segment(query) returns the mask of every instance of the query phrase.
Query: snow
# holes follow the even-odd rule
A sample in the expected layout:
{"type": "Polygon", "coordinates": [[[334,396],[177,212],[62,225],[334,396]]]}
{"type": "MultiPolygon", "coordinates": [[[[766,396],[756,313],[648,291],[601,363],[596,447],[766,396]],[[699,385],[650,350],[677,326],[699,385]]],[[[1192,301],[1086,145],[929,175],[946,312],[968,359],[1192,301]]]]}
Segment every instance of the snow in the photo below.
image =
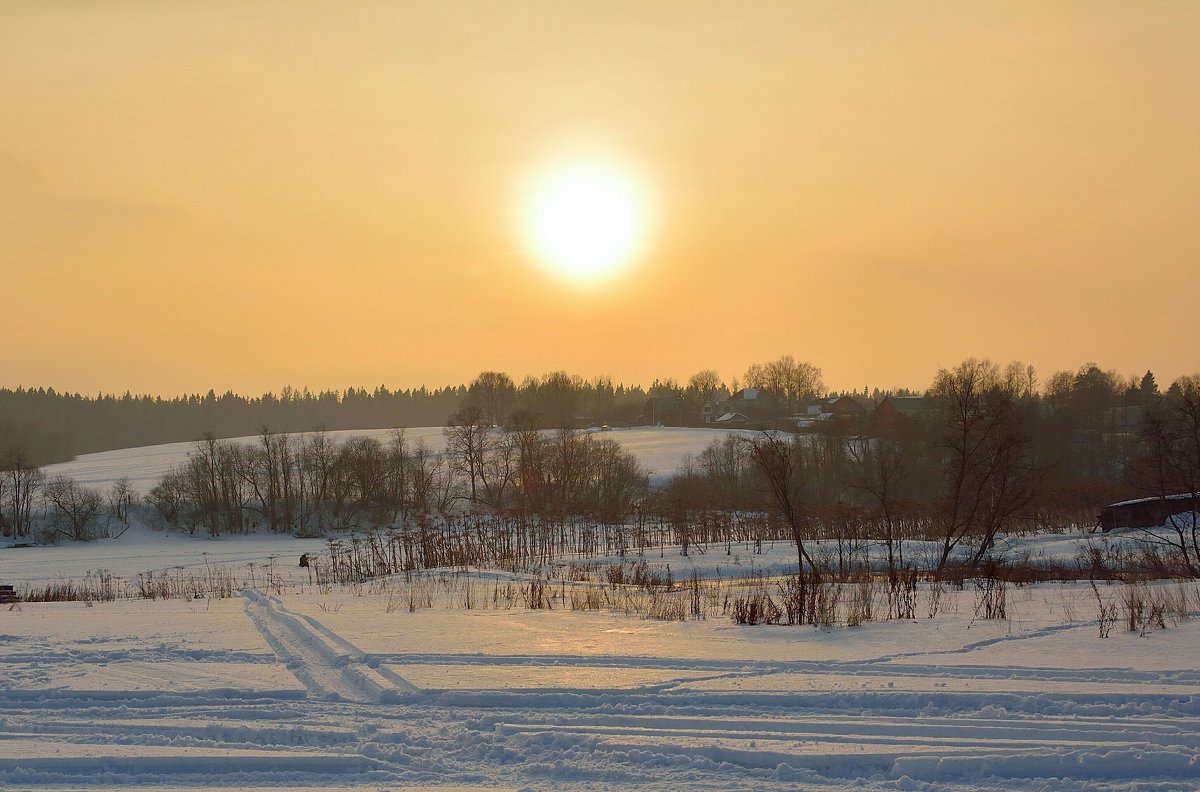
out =
{"type": "Polygon", "coordinates": [[[1158,501],[1187,500],[1196,498],[1198,494],[1181,493],[1183,494],[1174,494],[1162,496],[1146,497],[1118,502],[1110,505],[1110,507],[1118,507],[1158,501]]]}
{"type": "MultiPolygon", "coordinates": [[[[0,786],[40,789],[110,786],[228,789],[275,786],[333,789],[585,789],[1008,788],[1200,789],[1200,671],[1194,667],[1200,619],[1175,620],[1164,630],[1099,637],[1087,584],[1045,584],[1009,590],[1009,618],[984,621],[973,616],[973,590],[948,591],[937,618],[869,622],[857,628],[743,627],[724,619],[657,621],[613,610],[583,611],[464,606],[453,587],[410,610],[400,595],[421,576],[325,590],[307,583],[307,571],[290,565],[277,570],[273,589],[249,588],[228,599],[30,603],[0,613],[0,786]]],[[[196,547],[225,547],[257,558],[263,549],[255,542],[180,541],[174,560],[134,533],[130,553],[187,567],[196,547]]],[[[483,569],[453,578],[473,580],[481,592],[516,575],[483,569]]],[[[660,561],[684,568],[689,562],[670,547],[660,561]]],[[[709,552],[695,567],[715,571],[722,556],[709,552]]],[[[1196,584],[1162,583],[1181,588],[1196,601],[1196,584]]]]}
{"type": "MultiPolygon", "coordinates": [[[[123,477],[128,479],[133,488],[143,495],[150,491],[167,472],[184,464],[195,449],[194,442],[178,442],[80,455],[71,461],[47,466],[43,469],[48,477],[67,476],[80,483],[102,491],[110,488],[114,482],[123,477]]],[[[436,451],[445,448],[442,428],[426,428],[404,429],[406,439],[414,444],[421,440],[436,451]]],[[[370,437],[386,442],[394,429],[335,430],[326,434],[335,442],[342,442],[355,437],[370,437]]],[[[240,437],[230,441],[245,444],[254,444],[260,441],[257,437],[240,437]]]]}
{"type": "MultiPolygon", "coordinates": [[[[127,477],[132,485],[141,495],[149,492],[167,472],[185,463],[189,454],[194,451],[194,442],[181,442],[81,455],[69,462],[46,466],[45,471],[49,477],[62,475],[99,490],[108,490],[118,478],[127,477]]],[[[617,440],[627,450],[635,454],[650,474],[652,482],[659,482],[676,472],[685,455],[698,455],[710,442],[738,430],[656,427],[636,427],[605,430],[603,435],[617,440]]],[[[446,447],[442,427],[404,428],[405,437],[412,445],[422,440],[431,450],[442,451],[446,447]]],[[[334,430],[327,433],[331,440],[342,442],[354,437],[370,437],[386,442],[395,429],[334,430]]],[[[257,437],[241,437],[231,441],[247,444],[258,443],[257,437]]]]}
{"type": "MultiPolygon", "coordinates": [[[[446,570],[338,587],[318,587],[296,563],[301,553],[322,553],[324,541],[265,535],[206,538],[156,532],[136,525],[120,538],[52,547],[0,548],[0,580],[20,586],[83,578],[227,574],[236,590],[230,598],[31,603],[0,611],[0,787],[41,790],[120,788],[187,790],[293,788],[323,791],[429,789],[551,790],[1046,789],[1200,790],[1200,583],[1162,581],[1142,585],[1189,604],[1161,629],[1099,636],[1096,595],[1086,582],[1009,587],[1005,619],[977,618],[973,586],[943,592],[935,617],[928,618],[931,590],[919,589],[918,618],[835,628],[735,625],[726,617],[658,621],[614,605],[578,612],[558,598],[552,610],[530,610],[497,597],[503,587],[527,584],[529,576],[497,570],[446,570]]],[[[785,543],[660,550],[633,557],[684,582],[693,574],[732,587],[748,576],[767,577],[791,570],[795,551],[785,543]]],[[[128,474],[142,488],[188,453],[188,444],[89,456],[70,464],[96,486],[128,474]]],[[[712,430],[615,430],[612,435],[660,472],[708,444],[712,430]]],[[[1129,537],[1082,534],[1001,537],[1005,554],[1069,563],[1088,545],[1126,542],[1129,537]]],[[[547,572],[558,591],[601,585],[568,581],[565,561],[547,572]]],[[[1100,584],[1100,597],[1119,603],[1125,584],[1100,584]]],[[[594,557],[573,563],[612,564],[619,559],[594,557]]]]}
{"type": "Polygon", "coordinates": [[[223,536],[217,539],[201,535],[157,531],[138,524],[132,524],[120,538],[59,545],[4,548],[0,558],[0,576],[7,582],[44,584],[64,579],[80,579],[101,569],[127,580],[148,572],[161,573],[202,572],[209,568],[236,568],[238,576],[248,582],[252,564],[259,568],[271,565],[294,566],[302,554],[327,549],[323,539],[301,539],[279,534],[256,534],[223,536]]]}

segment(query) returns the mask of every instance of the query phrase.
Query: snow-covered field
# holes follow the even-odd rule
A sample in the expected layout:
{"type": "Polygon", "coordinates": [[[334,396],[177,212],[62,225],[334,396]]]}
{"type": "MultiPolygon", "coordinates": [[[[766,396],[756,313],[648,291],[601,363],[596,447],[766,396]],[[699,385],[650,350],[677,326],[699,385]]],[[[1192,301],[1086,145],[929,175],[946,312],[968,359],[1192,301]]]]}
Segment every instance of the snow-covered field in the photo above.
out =
{"type": "MultiPolygon", "coordinates": [[[[1200,788],[1200,671],[1195,665],[1200,619],[1173,620],[1165,630],[1098,637],[1094,596],[1086,585],[1047,584],[1009,590],[1008,619],[976,619],[973,589],[946,592],[935,619],[869,622],[856,628],[737,626],[726,619],[658,621],[620,611],[530,610],[496,604],[486,593],[523,578],[496,571],[474,571],[476,601],[468,610],[458,594],[419,588],[437,577],[378,581],[344,590],[315,588],[294,561],[303,541],[271,537],[207,540],[135,533],[86,546],[99,554],[123,546],[131,568],[149,563],[186,569],[239,565],[241,575],[276,556],[273,583],[227,599],[24,604],[0,613],[0,788],[215,787],[578,789],[622,788],[707,789],[885,788],[1156,789],[1200,788]],[[411,606],[413,590],[436,592],[411,606]]],[[[789,550],[781,544],[756,557],[746,548],[685,559],[671,548],[646,560],[671,565],[680,580],[694,568],[724,578],[781,565],[789,550]]],[[[87,569],[78,547],[7,549],[0,557],[0,577],[20,582],[87,569]]],[[[1197,605],[1195,584],[1180,587],[1197,605]]],[[[1116,600],[1119,585],[1101,592],[1116,600]]]]}
{"type": "MultiPolygon", "coordinates": [[[[35,586],[107,572],[126,580],[150,571],[186,576],[227,569],[240,591],[230,598],[33,603],[0,609],[0,788],[87,789],[109,786],[173,789],[682,789],[710,790],[875,789],[1200,789],[1200,594],[1195,583],[1151,584],[1189,603],[1160,629],[1099,636],[1097,600],[1088,584],[1046,584],[1008,589],[1006,619],[978,619],[975,589],[945,590],[934,609],[930,589],[919,590],[916,620],[875,619],[857,627],[736,626],[726,616],[674,621],[651,619],[612,603],[595,610],[572,610],[567,579],[548,582],[562,594],[550,610],[528,610],[500,593],[529,584],[528,577],[495,570],[399,577],[341,588],[316,586],[296,561],[303,552],[321,553],[323,541],[264,535],[209,538],[163,534],[136,525],[120,538],[52,547],[0,548],[0,582],[35,586]]],[[[686,582],[694,569],[709,582],[786,572],[794,550],[784,545],[716,547],[683,558],[676,547],[648,553],[644,561],[686,582]]],[[[142,491],[191,449],[182,444],[88,456],[55,469],[97,486],[128,475],[142,491]]],[[[612,433],[658,471],[669,471],[716,436],[705,430],[632,430],[612,433]]],[[[1071,560],[1093,536],[1006,539],[1012,552],[1071,560]]],[[[1125,587],[1101,585],[1101,597],[1119,605],[1125,587]]],[[[413,437],[437,443],[441,430],[409,430],[413,437]]]]}
{"type": "MultiPolygon", "coordinates": [[[[47,466],[44,470],[48,476],[64,475],[97,489],[106,490],[118,479],[124,477],[142,494],[149,492],[167,471],[184,464],[194,445],[190,441],[81,455],[70,462],[47,466]]],[[[636,454],[651,476],[652,482],[658,482],[675,473],[685,455],[698,455],[711,441],[740,430],[653,427],[616,428],[603,434],[618,441],[627,450],[636,454]]],[[[410,443],[424,442],[431,450],[442,451],[446,445],[441,427],[405,428],[405,436],[410,443]]],[[[353,437],[372,437],[385,442],[394,430],[387,429],[329,431],[330,439],[340,442],[353,437]]],[[[233,440],[248,444],[256,443],[258,438],[246,437],[233,440]]]]}

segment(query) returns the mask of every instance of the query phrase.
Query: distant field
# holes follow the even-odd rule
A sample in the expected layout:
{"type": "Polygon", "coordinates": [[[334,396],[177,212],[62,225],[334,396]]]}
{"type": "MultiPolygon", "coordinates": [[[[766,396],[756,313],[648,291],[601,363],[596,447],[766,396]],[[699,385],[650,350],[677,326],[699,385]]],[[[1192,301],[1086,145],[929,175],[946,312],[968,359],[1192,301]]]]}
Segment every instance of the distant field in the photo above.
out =
{"type": "MultiPolygon", "coordinates": [[[[45,470],[48,476],[64,475],[73,478],[82,484],[99,489],[108,489],[116,479],[126,477],[142,495],[153,488],[166,472],[184,463],[195,445],[190,442],[181,442],[81,455],[73,461],[47,466],[45,470]]],[[[649,427],[613,429],[605,434],[621,443],[623,447],[637,455],[655,483],[663,481],[677,470],[685,456],[698,454],[712,441],[737,430],[649,427]]],[[[405,428],[405,435],[412,444],[421,441],[436,451],[445,449],[442,427],[405,428]]],[[[366,429],[328,432],[329,436],[339,441],[365,436],[386,440],[394,429],[366,429]]],[[[235,438],[236,442],[254,443],[258,439],[254,437],[235,438]]]]}

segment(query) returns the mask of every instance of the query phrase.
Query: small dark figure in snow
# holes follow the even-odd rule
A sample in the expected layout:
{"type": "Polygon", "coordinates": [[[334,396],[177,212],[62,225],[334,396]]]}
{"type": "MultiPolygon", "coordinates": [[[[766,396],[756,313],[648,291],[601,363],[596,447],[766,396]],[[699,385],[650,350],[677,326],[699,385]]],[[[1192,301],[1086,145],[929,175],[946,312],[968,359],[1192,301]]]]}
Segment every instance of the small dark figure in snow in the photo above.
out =
{"type": "Polygon", "coordinates": [[[310,566],[310,561],[307,552],[300,557],[299,564],[300,567],[304,567],[306,568],[310,566]]]}

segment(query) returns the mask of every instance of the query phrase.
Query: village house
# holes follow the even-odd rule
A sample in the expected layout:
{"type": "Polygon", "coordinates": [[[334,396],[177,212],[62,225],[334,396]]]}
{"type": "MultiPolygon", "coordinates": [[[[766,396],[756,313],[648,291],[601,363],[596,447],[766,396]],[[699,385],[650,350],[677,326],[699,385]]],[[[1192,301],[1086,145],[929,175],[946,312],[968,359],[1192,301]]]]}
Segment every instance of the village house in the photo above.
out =
{"type": "Polygon", "coordinates": [[[895,431],[925,420],[932,412],[935,405],[931,398],[924,396],[887,396],[876,407],[871,417],[871,430],[873,434],[895,431]]]}
{"type": "Polygon", "coordinates": [[[858,401],[848,396],[836,396],[823,399],[810,403],[807,408],[806,413],[809,418],[820,418],[824,420],[854,420],[866,418],[867,413],[866,408],[858,401]]]}
{"type": "Polygon", "coordinates": [[[730,413],[739,413],[752,422],[765,422],[778,418],[782,407],[781,400],[770,391],[760,388],[744,388],[722,401],[710,402],[705,405],[704,415],[706,423],[716,423],[718,418],[730,413]]]}

